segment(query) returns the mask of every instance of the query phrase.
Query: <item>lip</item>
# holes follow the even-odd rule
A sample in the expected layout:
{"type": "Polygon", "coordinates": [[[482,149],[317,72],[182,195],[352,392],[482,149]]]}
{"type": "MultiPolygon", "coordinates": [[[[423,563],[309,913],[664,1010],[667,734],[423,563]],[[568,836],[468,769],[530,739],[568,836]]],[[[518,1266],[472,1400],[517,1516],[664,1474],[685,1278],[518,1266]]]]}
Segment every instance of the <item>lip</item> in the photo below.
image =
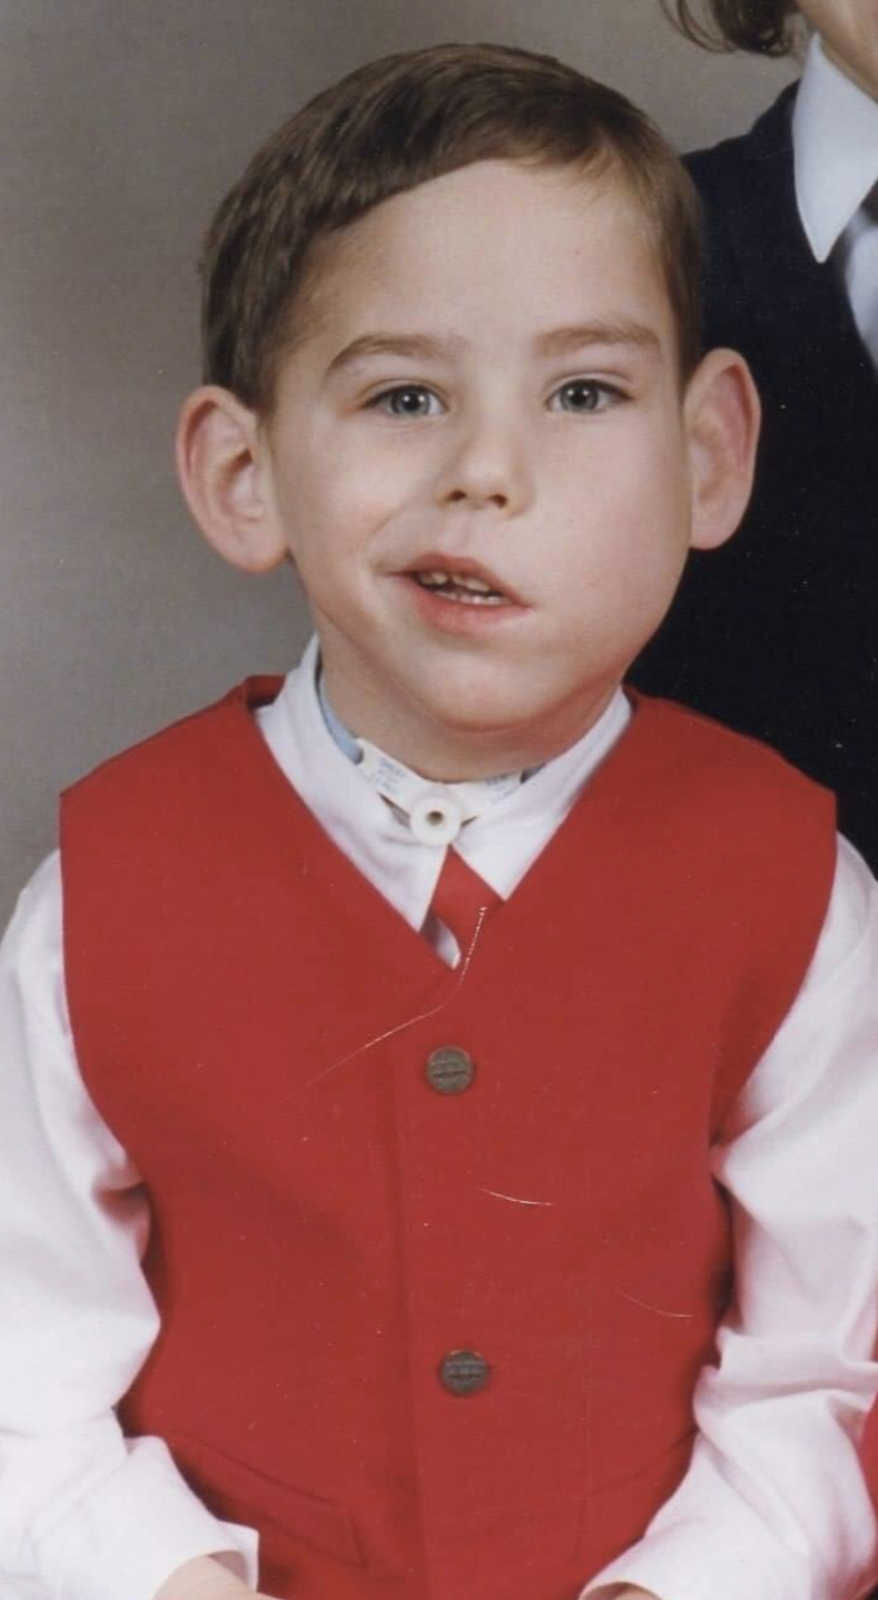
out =
{"type": "MultiPolygon", "coordinates": [[[[486,565],[470,557],[455,555],[447,551],[431,551],[421,554],[396,574],[402,579],[414,579],[418,573],[444,571],[478,579],[503,597],[503,605],[491,608],[500,611],[513,607],[524,608],[525,602],[499,575],[486,565]]],[[[453,604],[462,609],[457,602],[450,602],[446,599],[444,605],[453,604]]],[[[441,591],[436,591],[436,599],[442,599],[441,591]]],[[[427,595],[431,591],[421,590],[427,595]]]]}
{"type": "Polygon", "coordinates": [[[448,554],[430,552],[393,574],[405,597],[405,604],[412,607],[421,627],[426,627],[431,634],[461,641],[485,642],[497,635],[497,631],[513,627],[528,614],[529,608],[515,593],[507,589],[490,568],[470,558],[449,558],[448,554]],[[490,603],[470,603],[452,599],[443,591],[426,587],[415,581],[417,572],[445,570],[479,578],[504,596],[501,601],[490,603]]]}

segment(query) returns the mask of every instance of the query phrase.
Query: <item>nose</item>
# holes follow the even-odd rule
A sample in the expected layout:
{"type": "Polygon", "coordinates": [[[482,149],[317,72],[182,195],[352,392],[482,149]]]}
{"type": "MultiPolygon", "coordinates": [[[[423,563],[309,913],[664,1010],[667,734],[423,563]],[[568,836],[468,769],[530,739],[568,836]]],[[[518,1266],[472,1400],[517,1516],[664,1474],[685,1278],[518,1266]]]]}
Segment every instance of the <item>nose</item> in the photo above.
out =
{"type": "Polygon", "coordinates": [[[437,499],[441,505],[480,508],[493,508],[509,515],[523,509],[530,499],[532,487],[526,443],[512,421],[496,416],[462,419],[459,428],[449,440],[449,450],[437,483],[437,499]]]}

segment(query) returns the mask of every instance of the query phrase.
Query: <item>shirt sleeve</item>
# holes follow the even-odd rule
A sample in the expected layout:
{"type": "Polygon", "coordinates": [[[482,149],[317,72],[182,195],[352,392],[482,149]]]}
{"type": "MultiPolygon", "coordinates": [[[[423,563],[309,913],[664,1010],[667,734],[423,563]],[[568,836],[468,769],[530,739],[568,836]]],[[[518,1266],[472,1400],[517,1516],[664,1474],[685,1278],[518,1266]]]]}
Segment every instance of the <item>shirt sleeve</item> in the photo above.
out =
{"type": "Polygon", "coordinates": [[[695,1389],[694,1409],[698,1432],[688,1473],[637,1544],[602,1571],[582,1593],[595,1600],[614,1584],[634,1584],[665,1600],[832,1600],[862,1593],[875,1579],[875,1520],[857,1457],[857,1442],[878,1385],[878,1368],[874,1361],[878,1290],[878,888],[860,857],[841,839],[833,894],[817,950],[800,994],[738,1100],[721,1142],[713,1152],[713,1174],[731,1200],[735,1257],[736,1299],[718,1333],[718,1365],[705,1368],[695,1389]]]}
{"type": "Polygon", "coordinates": [[[125,1439],[113,1412],[143,1363],[158,1331],[158,1317],[140,1265],[148,1231],[148,1209],[138,1175],[87,1095],[77,1067],[67,1014],[62,965],[62,913],[59,859],[55,854],[44,863],[24,893],[0,950],[0,1347],[0,1592],[40,1600],[148,1600],[176,1568],[195,1556],[214,1554],[256,1586],[256,1535],[248,1529],[217,1521],[193,1495],[159,1439],[125,1439]]]}

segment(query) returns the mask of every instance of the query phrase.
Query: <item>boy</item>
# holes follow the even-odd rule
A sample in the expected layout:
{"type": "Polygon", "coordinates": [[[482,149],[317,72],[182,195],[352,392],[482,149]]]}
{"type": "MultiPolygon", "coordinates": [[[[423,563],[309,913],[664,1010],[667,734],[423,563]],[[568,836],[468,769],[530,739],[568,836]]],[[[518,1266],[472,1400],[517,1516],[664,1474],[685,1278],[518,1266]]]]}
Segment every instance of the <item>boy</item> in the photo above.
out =
{"type": "Polygon", "coordinates": [[[858,857],[835,837],[827,798],[767,753],[671,707],[626,700],[618,681],[669,602],[689,543],[710,547],[732,532],[749,490],[758,406],[743,359],[723,349],[697,360],[691,192],[663,141],[626,101],[548,59],[486,46],[439,48],[365,67],[308,106],[262,150],[217,215],[205,257],[207,381],[185,404],[179,430],[180,479],[198,523],[225,557],[252,571],[292,556],[315,618],[317,641],[284,686],[262,679],[94,773],[66,796],[63,825],[64,958],[55,861],[32,884],[5,948],[9,1231],[21,1270],[5,1326],[22,1334],[7,1363],[5,1569],[75,1600],[232,1600],[258,1581],[262,1594],[368,1600],[571,1600],[574,1595],[841,1597],[867,1581],[875,1535],[854,1441],[874,1389],[876,1210],[867,1125],[875,1109],[875,888],[858,857]],[[733,1298],[729,1225],[714,1179],[731,1199],[738,1260],[733,1298]]]}

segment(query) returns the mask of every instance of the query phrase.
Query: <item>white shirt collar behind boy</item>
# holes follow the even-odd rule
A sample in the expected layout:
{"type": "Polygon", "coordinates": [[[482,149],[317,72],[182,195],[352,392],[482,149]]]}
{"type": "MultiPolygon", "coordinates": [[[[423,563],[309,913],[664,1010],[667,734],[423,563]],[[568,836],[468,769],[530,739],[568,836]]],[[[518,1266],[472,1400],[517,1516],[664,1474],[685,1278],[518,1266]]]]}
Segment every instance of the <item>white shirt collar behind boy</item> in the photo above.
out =
{"type": "Polygon", "coordinates": [[[822,264],[837,248],[840,269],[856,324],[874,364],[878,367],[878,216],[869,203],[870,192],[878,181],[878,103],[828,58],[816,34],[811,42],[794,107],[792,129],[796,199],[801,221],[815,259],[822,264]]]}

